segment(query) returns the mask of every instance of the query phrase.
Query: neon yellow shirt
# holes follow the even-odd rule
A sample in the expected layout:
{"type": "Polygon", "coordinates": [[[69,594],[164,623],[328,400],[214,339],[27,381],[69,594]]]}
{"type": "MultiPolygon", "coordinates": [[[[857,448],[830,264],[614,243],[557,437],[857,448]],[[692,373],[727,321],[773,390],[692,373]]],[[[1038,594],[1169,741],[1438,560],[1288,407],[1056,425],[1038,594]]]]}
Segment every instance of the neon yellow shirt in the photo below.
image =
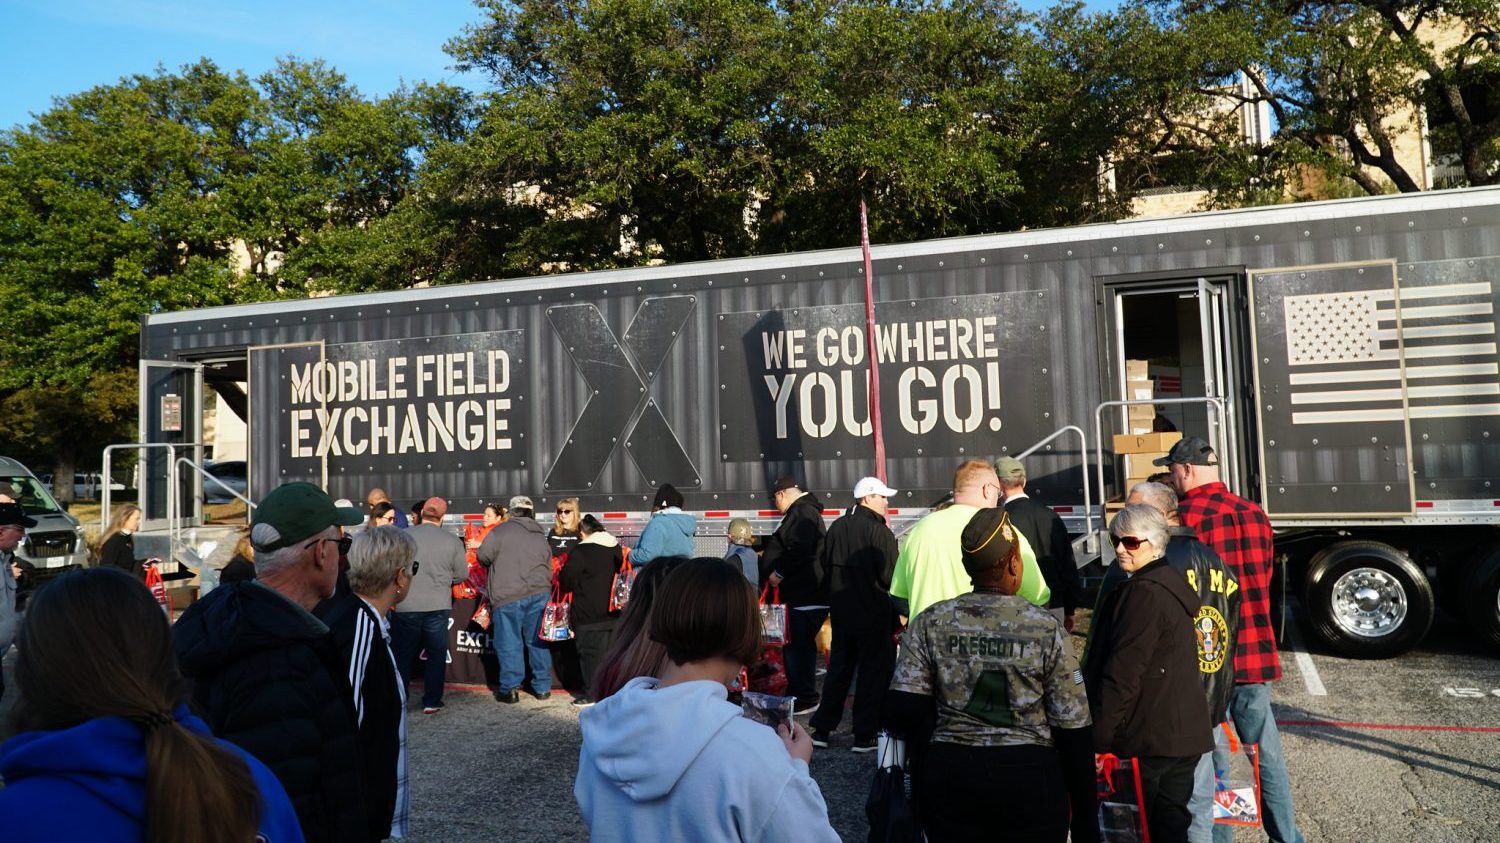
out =
{"type": "MultiPolygon", "coordinates": [[[[893,574],[890,594],[908,600],[910,617],[914,617],[930,605],[969,593],[973,590],[972,582],[962,563],[961,534],[978,507],[956,504],[923,517],[904,538],[893,574]]],[[[1020,531],[1015,531],[1022,548],[1023,574],[1019,595],[1034,605],[1045,608],[1051,595],[1031,547],[1020,531]]]]}

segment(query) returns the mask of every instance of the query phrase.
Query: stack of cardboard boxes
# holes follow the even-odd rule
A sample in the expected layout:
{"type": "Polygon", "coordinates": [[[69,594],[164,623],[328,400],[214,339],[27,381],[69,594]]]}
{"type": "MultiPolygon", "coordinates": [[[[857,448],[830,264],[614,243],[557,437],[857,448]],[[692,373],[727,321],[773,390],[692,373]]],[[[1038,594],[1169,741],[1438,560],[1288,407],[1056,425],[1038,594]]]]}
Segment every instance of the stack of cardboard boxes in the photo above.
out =
{"type": "Polygon", "coordinates": [[[1122,459],[1126,479],[1120,490],[1125,493],[1136,484],[1145,481],[1150,475],[1164,470],[1152,464],[1155,459],[1165,456],[1167,452],[1182,436],[1179,432],[1162,433],[1121,434],[1113,436],[1114,453],[1122,459]]]}
{"type": "MultiPolygon", "coordinates": [[[[1148,360],[1126,360],[1126,400],[1148,400],[1155,397],[1152,381],[1148,372],[1148,360]]],[[[1152,432],[1156,413],[1153,404],[1128,406],[1127,431],[1131,434],[1147,434],[1152,432]]]]}

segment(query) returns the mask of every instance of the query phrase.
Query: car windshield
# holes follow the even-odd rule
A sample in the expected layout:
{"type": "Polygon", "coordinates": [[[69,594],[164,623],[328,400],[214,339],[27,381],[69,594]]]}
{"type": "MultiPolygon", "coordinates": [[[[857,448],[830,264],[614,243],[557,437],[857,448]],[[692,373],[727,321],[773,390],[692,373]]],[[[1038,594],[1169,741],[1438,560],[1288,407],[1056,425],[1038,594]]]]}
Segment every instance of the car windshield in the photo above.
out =
{"type": "Polygon", "coordinates": [[[0,482],[8,483],[19,495],[18,501],[27,514],[45,514],[61,512],[61,508],[48,491],[37,479],[29,475],[13,476],[0,476],[0,482]]]}

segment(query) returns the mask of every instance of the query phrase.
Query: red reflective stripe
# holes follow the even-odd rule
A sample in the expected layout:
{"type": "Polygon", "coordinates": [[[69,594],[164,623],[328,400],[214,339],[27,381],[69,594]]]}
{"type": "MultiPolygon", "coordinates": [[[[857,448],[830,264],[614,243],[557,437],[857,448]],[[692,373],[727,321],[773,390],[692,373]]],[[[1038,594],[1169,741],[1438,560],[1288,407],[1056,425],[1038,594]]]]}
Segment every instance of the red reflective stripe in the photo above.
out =
{"type": "Polygon", "coordinates": [[[900,514],[900,510],[896,508],[889,508],[887,512],[888,515],[896,515],[900,514]]]}
{"type": "Polygon", "coordinates": [[[757,510],[757,515],[761,517],[775,516],[779,516],[782,514],[777,510],[757,510]]]}
{"type": "Polygon", "coordinates": [[[625,512],[605,512],[602,517],[606,519],[625,519],[629,517],[629,514],[625,512]]]}
{"type": "Polygon", "coordinates": [[[843,512],[840,510],[828,510],[826,509],[822,511],[822,515],[829,516],[838,516],[843,512]]]}
{"type": "Polygon", "coordinates": [[[1070,506],[1056,506],[1052,507],[1055,512],[1062,513],[1070,513],[1074,511],[1074,507],[1070,506]]]}
{"type": "Polygon", "coordinates": [[[1500,500],[1497,500],[1493,501],[1493,506],[1498,507],[1500,507],[1500,500]]]}
{"type": "Polygon", "coordinates": [[[1435,503],[1431,501],[1416,501],[1416,508],[1433,508],[1435,503]]]}
{"type": "Polygon", "coordinates": [[[730,511],[704,511],[704,517],[711,518],[723,518],[730,517],[730,511]]]}
{"type": "Polygon", "coordinates": [[[463,520],[468,521],[482,521],[484,515],[480,514],[466,514],[462,516],[463,520]]]}

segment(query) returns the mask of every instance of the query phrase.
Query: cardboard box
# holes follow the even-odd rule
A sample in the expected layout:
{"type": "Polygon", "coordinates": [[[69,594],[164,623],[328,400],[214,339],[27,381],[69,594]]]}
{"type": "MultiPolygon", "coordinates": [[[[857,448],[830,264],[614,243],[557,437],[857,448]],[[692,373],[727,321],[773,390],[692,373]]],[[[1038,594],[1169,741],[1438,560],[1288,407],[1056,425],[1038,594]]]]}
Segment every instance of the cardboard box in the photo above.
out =
{"type": "Polygon", "coordinates": [[[1155,392],[1153,383],[1149,380],[1132,380],[1127,381],[1125,398],[1128,400],[1147,400],[1155,397],[1155,392]]]}
{"type": "Polygon", "coordinates": [[[1122,456],[1127,477],[1146,477],[1165,469],[1153,464],[1153,460],[1166,454],[1153,452],[1144,454],[1132,453],[1127,453],[1122,456]]]}
{"type": "Polygon", "coordinates": [[[1183,435],[1179,432],[1170,432],[1154,433],[1148,432],[1141,434],[1118,434],[1113,437],[1113,449],[1116,454],[1159,454],[1167,452],[1183,435]]]}
{"type": "Polygon", "coordinates": [[[1125,482],[1122,488],[1123,493],[1128,494],[1130,489],[1140,483],[1146,482],[1149,476],[1139,476],[1137,477],[1129,477],[1125,482]]]}
{"type": "Polygon", "coordinates": [[[1126,376],[1127,380],[1142,380],[1149,378],[1149,363],[1145,360],[1131,360],[1127,359],[1125,362],[1126,376]]]}
{"type": "Polygon", "coordinates": [[[1128,422],[1127,427],[1127,431],[1129,435],[1151,434],[1155,427],[1153,419],[1135,419],[1128,422]]]}
{"type": "Polygon", "coordinates": [[[1133,421],[1146,420],[1154,419],[1156,415],[1155,406],[1147,404],[1145,405],[1133,405],[1128,407],[1128,418],[1133,421]]]}

